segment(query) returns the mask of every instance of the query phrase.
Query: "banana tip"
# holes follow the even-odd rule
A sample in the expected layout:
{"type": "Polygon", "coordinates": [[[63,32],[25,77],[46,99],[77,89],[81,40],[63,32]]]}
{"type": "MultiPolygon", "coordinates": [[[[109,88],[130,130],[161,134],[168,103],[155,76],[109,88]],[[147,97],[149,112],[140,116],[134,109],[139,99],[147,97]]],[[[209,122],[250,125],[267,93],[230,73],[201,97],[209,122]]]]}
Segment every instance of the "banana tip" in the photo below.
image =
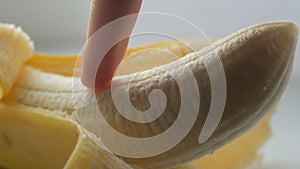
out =
{"type": "Polygon", "coordinates": [[[277,24],[285,28],[287,32],[291,34],[293,36],[298,36],[299,32],[298,26],[293,22],[291,21],[280,21],[276,23],[279,23],[277,24]]]}

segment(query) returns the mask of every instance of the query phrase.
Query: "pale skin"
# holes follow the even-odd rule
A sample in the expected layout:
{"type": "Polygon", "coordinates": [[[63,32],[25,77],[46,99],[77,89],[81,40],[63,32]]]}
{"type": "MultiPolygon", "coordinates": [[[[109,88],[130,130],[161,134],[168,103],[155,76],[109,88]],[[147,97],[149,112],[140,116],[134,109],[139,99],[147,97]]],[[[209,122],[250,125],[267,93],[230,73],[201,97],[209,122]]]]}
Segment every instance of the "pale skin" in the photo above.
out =
{"type": "MultiPolygon", "coordinates": [[[[86,55],[84,53],[83,62],[83,69],[81,77],[83,84],[88,88],[101,90],[109,87],[115,71],[120,63],[126,51],[128,44],[129,38],[126,38],[118,43],[110,49],[108,53],[104,57],[100,65],[97,69],[96,78],[91,76],[91,75],[95,69],[91,68],[92,63],[97,60],[96,56],[86,55]]],[[[89,24],[88,23],[87,39],[89,39],[96,31],[100,29],[105,25],[119,18],[132,14],[139,13],[142,2],[142,0],[92,0],[91,4],[89,24]]],[[[92,44],[87,43],[86,51],[91,48],[92,44]]],[[[132,30],[135,25],[131,25],[129,29],[132,30]]],[[[120,27],[122,28],[118,28],[121,32],[124,28],[120,27]]],[[[97,45],[93,44],[93,48],[95,45],[97,48],[97,45]]]]}

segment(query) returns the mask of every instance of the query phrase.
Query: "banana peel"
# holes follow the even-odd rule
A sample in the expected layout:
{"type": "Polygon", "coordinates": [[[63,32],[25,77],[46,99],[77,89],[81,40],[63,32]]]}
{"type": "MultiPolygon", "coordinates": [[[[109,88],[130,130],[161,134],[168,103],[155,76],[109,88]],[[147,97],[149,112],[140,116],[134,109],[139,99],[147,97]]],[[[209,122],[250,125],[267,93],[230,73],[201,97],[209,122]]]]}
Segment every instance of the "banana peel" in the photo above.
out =
{"type": "MultiPolygon", "coordinates": [[[[75,69],[80,69],[80,56],[56,56],[37,54],[32,54],[33,50],[33,46],[27,35],[19,28],[5,24],[0,24],[0,62],[0,98],[2,98],[0,104],[0,166],[6,168],[14,169],[63,168],[67,169],[84,168],[102,169],[109,168],[123,169],[142,168],[142,166],[131,163],[100,148],[91,140],[73,115],[72,100],[70,84],[75,69]],[[41,102],[41,100],[47,100],[47,102],[41,102]]],[[[268,115],[262,120],[251,130],[242,136],[211,154],[204,156],[198,160],[179,166],[181,168],[212,168],[241,168],[246,165],[259,156],[256,150],[260,148],[270,136],[270,128],[268,124],[271,115],[268,115]],[[225,157],[230,155],[237,149],[244,149],[243,153],[239,153],[234,157],[225,157]],[[249,146],[249,140],[254,140],[253,144],[249,146]],[[244,159],[238,155],[245,153],[244,159]],[[211,163],[217,163],[218,165],[211,165],[211,163]]],[[[156,48],[167,50],[179,57],[183,57],[192,51],[181,43],[175,41],[171,41],[130,49],[126,52],[126,57],[130,57],[137,52],[146,49],[156,48]]]]}

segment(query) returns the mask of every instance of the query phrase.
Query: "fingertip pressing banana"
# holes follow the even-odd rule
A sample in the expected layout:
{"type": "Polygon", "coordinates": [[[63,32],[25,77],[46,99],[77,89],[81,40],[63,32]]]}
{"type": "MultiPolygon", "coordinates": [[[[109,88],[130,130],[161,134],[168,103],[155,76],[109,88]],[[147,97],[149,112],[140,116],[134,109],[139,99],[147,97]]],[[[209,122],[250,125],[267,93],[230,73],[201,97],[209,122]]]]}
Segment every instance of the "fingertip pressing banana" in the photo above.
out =
{"type": "MultiPolygon", "coordinates": [[[[166,42],[128,50],[123,65],[121,65],[117,76],[113,79],[114,89],[120,93],[127,92],[134,107],[144,111],[152,107],[148,98],[152,91],[159,89],[164,92],[167,102],[161,116],[149,123],[137,123],[124,117],[114,101],[114,94],[111,88],[95,93],[98,108],[109,125],[120,133],[133,138],[145,138],[158,135],[170,128],[180,114],[181,101],[192,107],[181,112],[188,117],[194,109],[197,114],[195,121],[187,135],[168,151],[151,157],[135,158],[113,154],[96,145],[93,139],[77,119],[79,114],[81,122],[87,122],[89,117],[78,113],[74,103],[74,81],[80,81],[79,77],[73,76],[74,69],[81,69],[81,58],[77,56],[61,57],[55,57],[36,54],[32,56],[33,46],[27,35],[11,25],[0,24],[0,166],[13,169],[24,168],[36,169],[41,168],[63,168],[67,169],[84,168],[102,169],[109,168],[133,169],[137,168],[146,169],[159,169],[170,168],[182,165],[186,169],[190,166],[214,167],[205,165],[210,160],[228,153],[234,146],[241,145],[254,137],[250,132],[263,132],[257,126],[267,129],[268,119],[256,125],[271,109],[277,103],[285,89],[291,73],[298,31],[297,27],[293,23],[286,21],[277,21],[256,25],[242,30],[210,44],[209,41],[198,43],[193,51],[181,42],[166,42]],[[212,66],[214,62],[212,58],[218,56],[223,68],[217,68],[212,74],[216,76],[223,70],[226,77],[226,100],[222,117],[218,126],[211,136],[203,143],[199,143],[199,136],[209,115],[212,93],[210,75],[206,66],[212,66]],[[193,107],[191,100],[181,100],[180,87],[170,74],[179,75],[188,86],[190,82],[186,69],[190,70],[195,80],[200,99],[199,107],[193,107]],[[134,63],[140,63],[139,58],[143,61],[151,62],[151,54],[154,60],[160,60],[159,65],[151,64],[145,67],[130,69],[134,63]],[[196,159],[200,159],[189,164],[184,164],[196,159]],[[130,83],[130,89],[126,84],[130,83]]],[[[91,93],[82,86],[75,90],[75,98],[85,99],[91,93]]],[[[259,148],[267,138],[262,136],[263,141],[246,151],[252,153],[251,157],[256,155],[253,150],[259,148]]],[[[237,157],[231,164],[223,164],[229,167],[236,166],[239,161],[237,157]]],[[[103,137],[103,143],[116,140],[107,140],[103,137]]]]}

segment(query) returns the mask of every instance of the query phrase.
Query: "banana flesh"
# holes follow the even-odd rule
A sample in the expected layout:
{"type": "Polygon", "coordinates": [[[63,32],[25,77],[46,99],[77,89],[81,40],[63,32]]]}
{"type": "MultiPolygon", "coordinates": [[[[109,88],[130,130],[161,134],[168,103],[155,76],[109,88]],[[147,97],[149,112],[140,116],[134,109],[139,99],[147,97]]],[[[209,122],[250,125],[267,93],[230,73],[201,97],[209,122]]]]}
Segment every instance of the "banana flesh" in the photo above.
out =
{"type": "MultiPolygon", "coordinates": [[[[176,42],[157,45],[161,48],[166,49],[183,58],[162,66],[174,71],[180,67],[186,65],[190,68],[196,78],[201,96],[201,108],[195,124],[189,134],[176,146],[166,153],[149,158],[119,158],[97,147],[86,134],[75,119],[72,91],[72,83],[74,79],[71,75],[76,67],[77,56],[63,57],[58,64],[40,64],[49,62],[56,63],[55,59],[46,56],[36,55],[23,66],[12,68],[19,73],[17,80],[14,74],[0,74],[0,86],[8,86],[15,84],[10,91],[8,87],[2,89],[4,97],[1,102],[0,111],[1,128],[0,133],[5,136],[0,144],[0,150],[4,150],[14,145],[22,147],[14,147],[0,154],[0,166],[8,168],[21,168],[25,166],[29,168],[43,168],[47,165],[54,168],[168,168],[179,165],[209,154],[233,140],[253,127],[270,109],[279,99],[286,86],[291,70],[296,41],[297,29],[293,23],[283,21],[260,24],[247,28],[214,43],[199,51],[190,53],[189,49],[176,42]],[[209,57],[215,53],[218,53],[223,64],[227,80],[227,100],[223,117],[220,124],[211,138],[206,142],[199,145],[198,138],[209,108],[210,82],[202,62],[210,62],[209,57]],[[26,135],[20,135],[26,138],[24,142],[29,144],[18,143],[19,139],[14,137],[19,129],[24,129],[26,135]],[[55,164],[49,159],[53,157],[46,152],[64,150],[55,160],[55,164]],[[45,158],[36,163],[34,153],[28,152],[37,148],[37,154],[45,158]],[[61,137],[62,141],[51,139],[51,143],[44,138],[60,138],[61,137]],[[33,133],[37,133],[33,142],[29,145],[33,138],[33,133]],[[23,150],[17,158],[18,150],[23,150]],[[31,128],[26,128],[25,125],[31,125],[31,128]],[[52,132],[41,132],[52,129],[52,132]],[[25,154],[33,154],[26,158],[25,154]],[[69,146],[59,147],[58,144],[69,146]]],[[[170,126],[163,124],[166,120],[170,122],[174,121],[179,108],[175,106],[179,101],[177,96],[180,94],[174,80],[165,73],[158,72],[151,69],[136,74],[116,77],[114,81],[120,84],[130,80],[135,75],[135,81],[130,85],[134,86],[129,92],[135,107],[143,108],[147,103],[147,96],[155,87],[163,90],[171,104],[167,104],[164,116],[148,124],[139,124],[133,123],[122,117],[113,104],[111,91],[107,90],[97,93],[97,97],[100,108],[109,124],[125,135],[136,137],[148,137],[161,133],[170,126]]],[[[88,91],[84,88],[78,88],[81,99],[88,96],[83,94],[88,91]]],[[[32,55],[20,52],[17,57],[24,57],[24,62],[32,55]]],[[[141,49],[137,48],[126,52],[128,56],[141,49]]],[[[7,57],[8,53],[0,56],[7,57]]],[[[119,88],[123,90],[122,84],[119,88]]]]}
{"type": "Polygon", "coordinates": [[[29,60],[31,58],[33,49],[33,44],[28,35],[23,32],[18,26],[18,28],[13,25],[0,23],[0,36],[1,34],[0,41],[0,61],[1,65],[0,70],[0,99],[7,95],[17,77],[19,72],[25,61],[29,60]]]}

